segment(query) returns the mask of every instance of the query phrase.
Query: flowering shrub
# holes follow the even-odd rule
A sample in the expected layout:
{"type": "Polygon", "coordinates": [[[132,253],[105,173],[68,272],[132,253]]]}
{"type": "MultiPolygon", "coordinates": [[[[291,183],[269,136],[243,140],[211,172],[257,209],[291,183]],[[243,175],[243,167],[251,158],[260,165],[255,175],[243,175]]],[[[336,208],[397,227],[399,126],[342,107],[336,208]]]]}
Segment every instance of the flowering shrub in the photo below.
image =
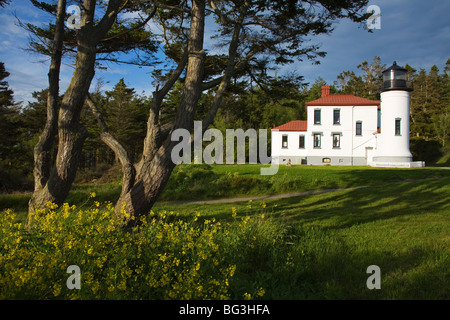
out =
{"type": "Polygon", "coordinates": [[[232,283],[236,272],[247,272],[237,269],[236,262],[251,256],[250,252],[259,252],[267,246],[276,246],[282,234],[260,214],[257,218],[239,217],[234,208],[229,222],[202,218],[198,212],[190,217],[182,217],[172,212],[152,213],[141,219],[141,225],[130,232],[122,231],[119,220],[115,217],[113,204],[95,202],[91,208],[82,210],[66,204],[59,208],[50,202],[46,213],[38,211],[32,217],[31,231],[25,233],[23,224],[11,210],[2,211],[0,219],[0,299],[228,299],[232,298],[241,299],[262,298],[266,292],[260,284],[253,284],[248,290],[232,283]],[[78,265],[81,271],[81,289],[68,290],[66,283],[69,276],[66,269],[71,265],[78,265]]]}

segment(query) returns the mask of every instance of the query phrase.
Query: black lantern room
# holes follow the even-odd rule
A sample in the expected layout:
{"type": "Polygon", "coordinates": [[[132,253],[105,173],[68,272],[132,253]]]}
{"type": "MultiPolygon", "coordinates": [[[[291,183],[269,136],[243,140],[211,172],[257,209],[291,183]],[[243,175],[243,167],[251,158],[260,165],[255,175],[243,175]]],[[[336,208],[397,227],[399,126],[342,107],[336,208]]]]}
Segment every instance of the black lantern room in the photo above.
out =
{"type": "Polygon", "coordinates": [[[408,81],[407,76],[407,70],[398,66],[395,60],[393,65],[384,71],[382,72],[383,76],[383,81],[382,92],[394,90],[413,91],[412,85],[410,81],[408,81]]]}

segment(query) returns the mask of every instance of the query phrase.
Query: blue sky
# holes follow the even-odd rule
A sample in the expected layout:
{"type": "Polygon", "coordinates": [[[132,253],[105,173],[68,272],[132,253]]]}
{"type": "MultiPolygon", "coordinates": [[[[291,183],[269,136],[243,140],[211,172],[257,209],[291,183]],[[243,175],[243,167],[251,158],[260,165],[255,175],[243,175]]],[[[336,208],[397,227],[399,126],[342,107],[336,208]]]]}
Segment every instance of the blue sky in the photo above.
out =
{"type": "MultiPolygon", "coordinates": [[[[409,64],[417,69],[422,68],[428,70],[436,64],[441,71],[450,55],[450,0],[444,0],[373,0],[368,5],[378,5],[381,10],[381,29],[370,33],[351,22],[344,20],[336,24],[334,32],[330,35],[315,37],[311,42],[321,44],[321,49],[327,52],[327,56],[320,59],[321,65],[314,65],[309,61],[299,62],[283,68],[279,72],[296,70],[297,73],[304,76],[306,81],[312,83],[320,76],[332,85],[338,74],[345,70],[357,70],[355,66],[366,60],[370,62],[376,56],[380,56],[383,64],[390,66],[395,59],[399,65],[409,64]]],[[[43,57],[23,50],[27,45],[30,36],[18,26],[14,13],[24,22],[39,24],[48,21],[49,17],[44,15],[25,0],[13,0],[9,6],[0,9],[0,60],[11,74],[7,80],[14,91],[16,101],[32,101],[31,92],[47,88],[48,61],[42,62],[43,57]]],[[[102,78],[104,82],[103,90],[109,90],[123,77],[128,86],[135,88],[137,93],[144,93],[149,96],[153,90],[150,69],[118,65],[111,65],[108,71],[98,71],[91,87],[93,89],[98,79],[102,78]]],[[[61,93],[63,93],[69,82],[73,71],[73,66],[63,64],[61,72],[61,93]]],[[[207,36],[213,34],[214,30],[208,29],[207,36]]]]}

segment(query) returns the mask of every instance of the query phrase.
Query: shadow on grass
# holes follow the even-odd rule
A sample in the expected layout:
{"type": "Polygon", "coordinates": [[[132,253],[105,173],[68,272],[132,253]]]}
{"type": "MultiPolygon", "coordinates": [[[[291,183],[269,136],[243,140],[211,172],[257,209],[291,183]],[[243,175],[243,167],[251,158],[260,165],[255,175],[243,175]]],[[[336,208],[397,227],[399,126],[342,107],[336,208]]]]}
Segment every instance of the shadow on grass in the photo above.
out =
{"type": "MultiPolygon", "coordinates": [[[[284,263],[275,267],[268,255],[260,258],[266,263],[247,274],[245,281],[264,281],[271,299],[448,299],[450,295],[448,289],[448,266],[450,262],[448,247],[448,213],[450,213],[450,177],[445,179],[395,183],[379,186],[319,195],[277,200],[277,211],[272,214],[277,220],[292,227],[291,233],[292,241],[276,248],[278,252],[287,250],[291,256],[284,263]],[[378,265],[381,269],[381,290],[369,290],[366,285],[366,281],[370,275],[365,272],[370,265],[378,265]]],[[[213,216],[226,218],[226,213],[220,212],[213,216]]]]}
{"type": "Polygon", "coordinates": [[[282,272],[278,272],[272,277],[273,283],[268,282],[268,291],[273,299],[448,299],[449,295],[446,284],[447,270],[449,259],[437,259],[439,255],[426,249],[414,248],[400,254],[387,251],[372,251],[353,253],[344,245],[325,248],[321,251],[309,252],[298,256],[292,261],[293,267],[287,268],[282,272]],[[367,268],[372,265],[380,266],[381,273],[380,282],[381,290],[370,290],[367,286],[367,280],[372,274],[367,274],[367,268]]]}
{"type": "Polygon", "coordinates": [[[208,217],[214,217],[220,219],[231,219],[231,207],[236,207],[238,215],[254,215],[263,213],[269,216],[282,218],[288,222],[304,224],[313,223],[320,225],[329,220],[329,228],[344,228],[352,225],[370,222],[382,219],[389,219],[409,214],[431,212],[435,210],[450,209],[450,177],[437,180],[431,179],[427,180],[404,182],[391,182],[376,186],[371,186],[315,195],[311,195],[280,199],[262,200],[254,201],[251,209],[248,202],[240,202],[224,204],[188,204],[179,206],[159,204],[154,210],[176,211],[182,213],[187,213],[197,211],[208,217]],[[261,209],[261,203],[266,203],[266,209],[261,209]]]}
{"type": "Polygon", "coordinates": [[[382,186],[374,186],[325,194],[276,200],[277,208],[275,216],[281,216],[294,222],[305,223],[319,223],[331,219],[334,228],[345,228],[352,225],[370,222],[383,219],[389,219],[409,214],[416,214],[431,212],[437,210],[450,209],[450,178],[444,179],[397,183],[388,183],[382,186]]]}
{"type": "MultiPolygon", "coordinates": [[[[214,217],[223,221],[231,220],[231,208],[235,207],[239,216],[257,216],[263,213],[290,228],[288,240],[282,245],[253,257],[249,268],[240,268],[235,280],[242,287],[257,283],[264,284],[268,299],[448,299],[448,267],[450,260],[448,249],[448,214],[450,210],[450,177],[435,179],[435,171],[421,173],[412,180],[410,173],[395,172],[389,182],[350,190],[282,199],[229,204],[189,205],[159,208],[187,213],[198,211],[207,219],[214,217]],[[369,290],[365,284],[369,276],[366,271],[371,264],[381,267],[381,290],[369,290]]],[[[355,184],[367,178],[365,171],[353,173],[355,184]]],[[[234,261],[232,256],[230,262],[242,266],[242,261],[234,261]]],[[[391,173],[388,169],[384,174],[391,173]]]]}

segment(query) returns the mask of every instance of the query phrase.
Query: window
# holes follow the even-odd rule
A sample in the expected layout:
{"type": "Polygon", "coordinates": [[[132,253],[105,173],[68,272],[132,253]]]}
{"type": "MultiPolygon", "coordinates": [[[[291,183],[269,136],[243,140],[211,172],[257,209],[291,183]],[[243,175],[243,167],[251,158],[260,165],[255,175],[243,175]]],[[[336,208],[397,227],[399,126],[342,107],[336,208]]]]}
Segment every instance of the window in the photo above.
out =
{"type": "Polygon", "coordinates": [[[395,120],[395,135],[397,136],[401,136],[401,118],[400,120],[399,118],[395,120]]]}
{"type": "Polygon", "coordinates": [[[339,134],[333,134],[333,148],[335,149],[339,149],[340,147],[340,139],[341,135],[339,134]]]}
{"type": "Polygon", "coordinates": [[[315,109],[314,112],[314,124],[321,124],[321,110],[319,109],[315,109]]]}
{"type": "Polygon", "coordinates": [[[377,129],[380,129],[381,127],[381,109],[378,109],[377,114],[377,129]]]}
{"type": "Polygon", "coordinates": [[[282,147],[283,149],[287,149],[288,147],[288,137],[287,135],[283,135],[282,138],[282,147]]]}
{"type": "Polygon", "coordinates": [[[299,149],[304,149],[305,147],[305,137],[304,135],[300,135],[299,138],[299,149]]]}
{"type": "Polygon", "coordinates": [[[313,143],[314,148],[321,148],[321,134],[314,134],[313,137],[313,142],[314,144],[313,143]]]}
{"type": "Polygon", "coordinates": [[[357,121],[356,124],[356,135],[358,136],[362,136],[362,123],[361,121],[357,121]]]}
{"type": "Polygon", "coordinates": [[[334,109],[333,114],[333,124],[335,125],[339,125],[340,123],[340,109],[334,109]]]}
{"type": "Polygon", "coordinates": [[[331,159],[329,158],[323,158],[322,161],[324,163],[331,163],[331,159]]]}

